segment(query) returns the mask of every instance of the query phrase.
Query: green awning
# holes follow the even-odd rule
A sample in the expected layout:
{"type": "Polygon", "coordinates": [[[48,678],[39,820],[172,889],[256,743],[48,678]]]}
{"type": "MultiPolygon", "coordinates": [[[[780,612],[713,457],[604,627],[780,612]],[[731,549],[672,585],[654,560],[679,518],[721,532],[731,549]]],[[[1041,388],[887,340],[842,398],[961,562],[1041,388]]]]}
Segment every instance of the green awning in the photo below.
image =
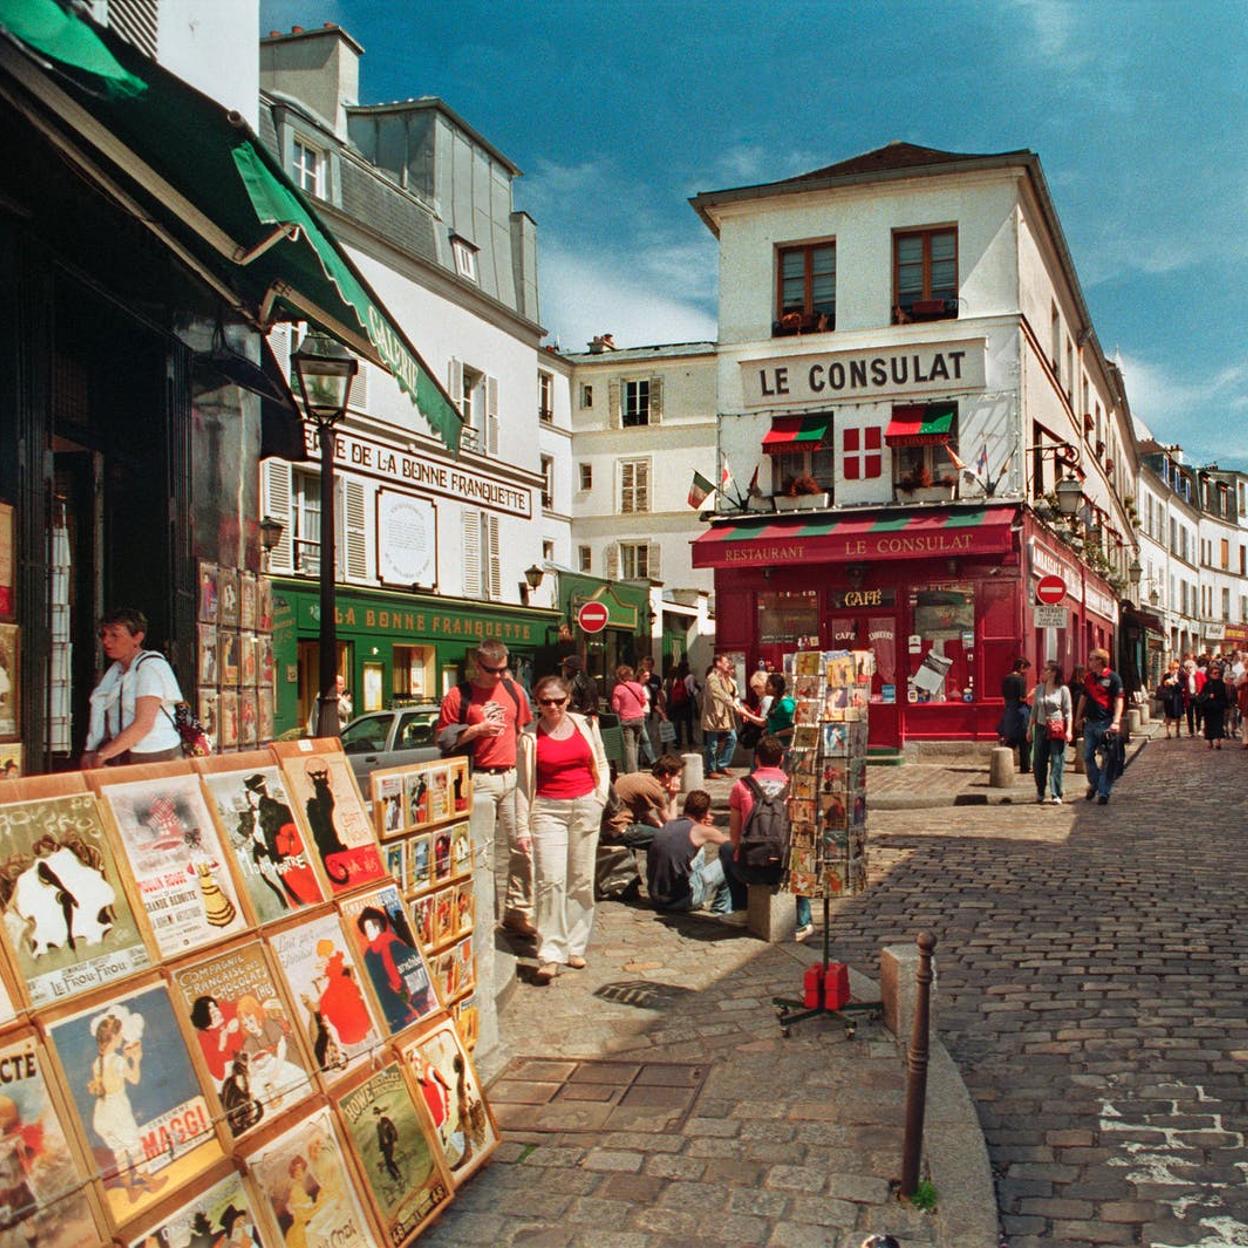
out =
{"type": "Polygon", "coordinates": [[[893,408],[891,419],[885,433],[885,441],[890,446],[908,446],[945,443],[950,440],[954,418],[957,412],[956,404],[943,403],[911,406],[898,406],[893,408]]]}
{"type": "Polygon", "coordinates": [[[762,449],[767,453],[787,453],[795,451],[818,450],[826,440],[832,420],[830,413],[796,417],[784,416],[775,418],[771,429],[764,435],[762,449]]]}
{"type": "Polygon", "coordinates": [[[13,42],[0,41],[0,97],[7,99],[87,177],[152,229],[175,254],[262,332],[281,320],[308,320],[391,374],[451,452],[458,452],[463,421],[456,406],[319,216],[242,119],[176,77],[113,34],[49,0],[0,0],[0,28],[13,42]]]}

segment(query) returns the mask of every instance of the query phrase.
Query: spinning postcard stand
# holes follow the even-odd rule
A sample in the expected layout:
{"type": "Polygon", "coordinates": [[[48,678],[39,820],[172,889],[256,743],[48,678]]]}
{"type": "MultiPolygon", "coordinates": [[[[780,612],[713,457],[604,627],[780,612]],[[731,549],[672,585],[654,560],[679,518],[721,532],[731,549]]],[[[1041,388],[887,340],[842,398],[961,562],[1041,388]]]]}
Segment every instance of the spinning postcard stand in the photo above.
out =
{"type": "Polygon", "coordinates": [[[795,726],[789,765],[790,782],[788,810],[790,825],[789,870],[780,888],[796,895],[823,900],[822,962],[807,969],[804,999],[773,998],[784,1037],[793,1024],[829,1014],[841,1020],[852,1039],[858,1017],[879,1017],[882,1003],[850,1001],[847,967],[830,959],[830,899],[857,894],[866,889],[866,767],[869,695],[875,660],[870,651],[799,651],[786,657],[786,668],[795,696],[795,726]]]}

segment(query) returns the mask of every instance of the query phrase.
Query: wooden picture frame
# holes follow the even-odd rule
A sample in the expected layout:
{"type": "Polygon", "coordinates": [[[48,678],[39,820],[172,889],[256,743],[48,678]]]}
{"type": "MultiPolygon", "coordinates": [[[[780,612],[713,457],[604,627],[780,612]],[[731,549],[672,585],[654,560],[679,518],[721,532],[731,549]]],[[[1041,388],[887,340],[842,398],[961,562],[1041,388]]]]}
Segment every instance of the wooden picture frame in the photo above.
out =
{"type": "Polygon", "coordinates": [[[20,731],[21,678],[20,665],[21,630],[19,625],[12,623],[0,623],[0,738],[16,738],[20,731]]]}
{"type": "Polygon", "coordinates": [[[205,1243],[226,1248],[233,1244],[246,1244],[249,1248],[260,1244],[256,1198],[243,1177],[231,1162],[226,1161],[149,1210],[142,1220],[142,1230],[127,1232],[126,1248],[150,1248],[154,1245],[190,1245],[205,1243]]]}
{"type": "Polygon", "coordinates": [[[236,629],[218,627],[217,634],[218,681],[221,687],[237,688],[240,681],[240,634],[236,629]]]}
{"type": "Polygon", "coordinates": [[[264,575],[260,575],[257,580],[256,630],[267,634],[273,630],[273,588],[271,579],[264,575]]]}
{"type": "Polygon", "coordinates": [[[238,699],[238,743],[242,748],[255,748],[258,743],[258,702],[255,688],[239,690],[238,699]]]}
{"type": "Polygon", "coordinates": [[[219,731],[217,743],[219,747],[228,748],[237,746],[239,733],[238,692],[233,689],[223,689],[219,691],[218,706],[218,717],[219,731]]]}
{"type": "Polygon", "coordinates": [[[197,625],[197,683],[202,687],[214,688],[218,685],[220,672],[218,642],[218,632],[216,624],[202,622],[197,625]]]}
{"type": "Polygon", "coordinates": [[[257,744],[262,746],[271,743],[275,733],[275,701],[274,692],[271,687],[267,686],[257,689],[257,744]]]}
{"type": "Polygon", "coordinates": [[[218,624],[230,628],[238,628],[240,614],[239,589],[239,575],[237,569],[221,566],[218,573],[218,624]]]}
{"type": "Polygon", "coordinates": [[[198,717],[205,730],[212,739],[215,744],[220,745],[219,732],[219,692],[214,688],[202,688],[198,690],[197,701],[197,709],[198,717]]]}
{"type": "Polygon", "coordinates": [[[219,568],[215,562],[200,561],[198,569],[198,583],[197,620],[205,624],[214,625],[218,622],[219,612],[219,568]]]}
{"type": "Polygon", "coordinates": [[[252,631],[239,631],[239,686],[245,688],[254,688],[257,682],[257,671],[256,634],[252,631]]]}
{"type": "Polygon", "coordinates": [[[257,595],[256,575],[250,571],[242,570],[238,574],[239,590],[239,602],[238,623],[241,630],[254,630],[256,621],[257,595]]]}

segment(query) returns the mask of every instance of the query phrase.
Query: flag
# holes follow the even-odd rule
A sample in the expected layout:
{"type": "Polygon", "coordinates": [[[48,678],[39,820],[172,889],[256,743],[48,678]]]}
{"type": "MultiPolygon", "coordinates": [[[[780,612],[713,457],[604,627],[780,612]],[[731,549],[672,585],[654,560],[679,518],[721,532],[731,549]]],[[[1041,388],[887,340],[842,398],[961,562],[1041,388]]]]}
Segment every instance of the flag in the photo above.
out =
{"type": "Polygon", "coordinates": [[[700,508],[705,499],[712,493],[715,487],[710,481],[695,470],[688,496],[688,505],[693,508],[700,508]]]}
{"type": "Polygon", "coordinates": [[[761,497],[761,491],[758,484],[760,465],[756,464],[755,468],[750,481],[747,493],[748,497],[761,497]]]}
{"type": "Polygon", "coordinates": [[[987,474],[988,464],[988,451],[987,453],[986,442],[982,447],[976,462],[976,472],[982,475],[987,474]]]}
{"type": "Polygon", "coordinates": [[[721,469],[720,492],[726,494],[730,488],[735,492],[735,481],[729,464],[725,458],[721,469]]]}
{"type": "Polygon", "coordinates": [[[967,471],[967,466],[950,446],[946,445],[945,452],[947,456],[957,471],[967,471]]]}

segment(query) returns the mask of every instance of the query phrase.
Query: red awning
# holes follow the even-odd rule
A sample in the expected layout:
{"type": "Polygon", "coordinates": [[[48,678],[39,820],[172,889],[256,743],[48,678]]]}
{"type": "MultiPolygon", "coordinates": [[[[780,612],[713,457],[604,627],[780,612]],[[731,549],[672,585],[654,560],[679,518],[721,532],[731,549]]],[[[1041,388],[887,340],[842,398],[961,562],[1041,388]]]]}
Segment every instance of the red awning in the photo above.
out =
{"type": "Polygon", "coordinates": [[[893,407],[891,420],[885,431],[885,441],[890,446],[912,446],[948,443],[951,439],[953,419],[956,413],[956,406],[948,403],[893,407]]]}
{"type": "Polygon", "coordinates": [[[775,454],[820,449],[826,439],[832,419],[828,414],[797,416],[775,418],[771,428],[763,438],[762,449],[767,453],[775,454]]]}
{"type": "Polygon", "coordinates": [[[865,562],[879,560],[1009,553],[1013,549],[1011,526],[1018,512],[1014,505],[992,507],[889,510],[831,516],[821,513],[817,519],[794,517],[754,517],[717,524],[693,542],[693,567],[718,568],[785,565],[828,562],[865,562]]]}

